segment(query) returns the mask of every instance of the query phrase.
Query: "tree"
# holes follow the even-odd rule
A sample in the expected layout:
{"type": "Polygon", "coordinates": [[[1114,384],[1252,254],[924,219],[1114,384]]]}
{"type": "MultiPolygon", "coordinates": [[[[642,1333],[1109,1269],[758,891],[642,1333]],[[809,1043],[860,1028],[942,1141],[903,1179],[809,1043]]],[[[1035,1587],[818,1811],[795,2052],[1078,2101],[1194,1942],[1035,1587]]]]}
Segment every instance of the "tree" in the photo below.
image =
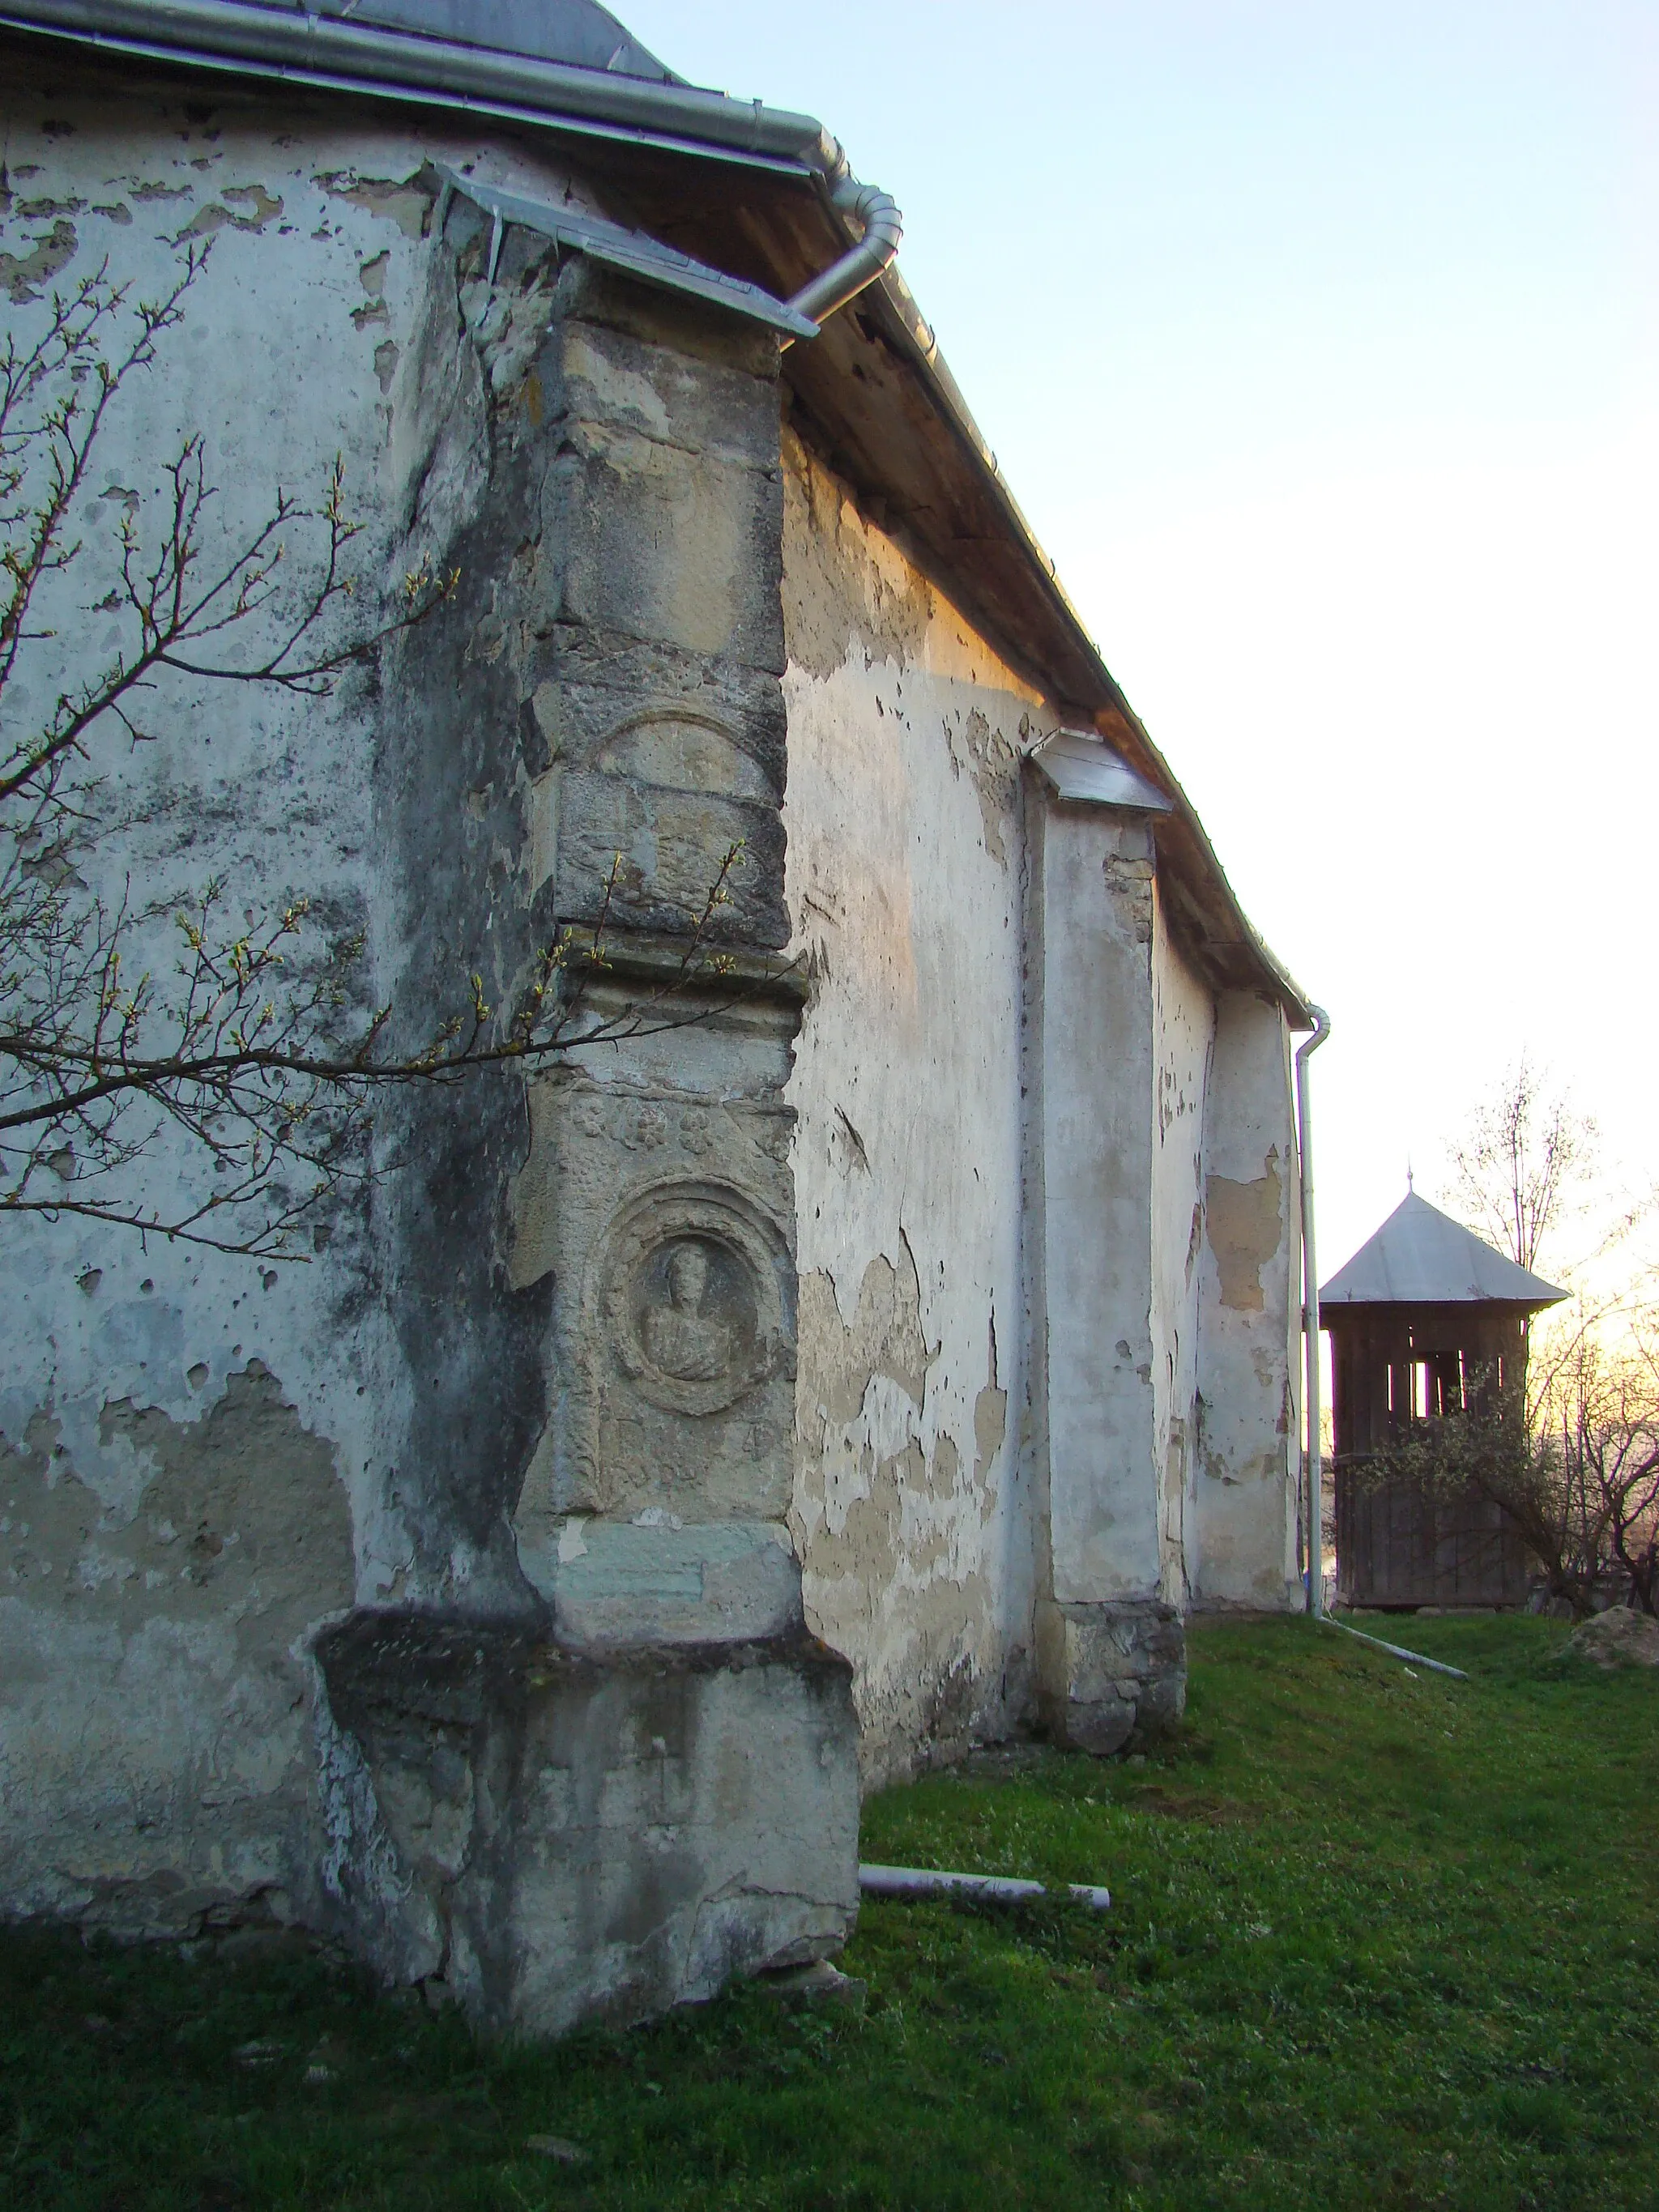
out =
{"type": "Polygon", "coordinates": [[[1565,1093],[1551,1094],[1524,1054],[1491,1099],[1476,1107],[1467,1134],[1450,1153],[1455,1198],[1480,1231],[1501,1245],[1522,1268],[1535,1271],[1540,1253],[1564,1224],[1576,1195],[1594,1171],[1597,1134],[1595,1122],[1573,1110],[1565,1093]]]}
{"type": "Polygon", "coordinates": [[[559,933],[543,948],[512,1005],[489,1006],[478,975],[462,969],[452,1012],[413,1030],[365,997],[361,936],[328,934],[304,896],[260,913],[222,879],[201,884],[188,898],[148,899],[127,880],[111,889],[131,806],[109,772],[116,746],[136,748],[200,716],[227,684],[311,698],[328,696],[400,632],[433,618],[459,581],[422,562],[374,609],[349,560],[362,526],[348,516],[337,460],[314,506],[276,490],[264,520],[239,536],[219,532],[202,440],[187,439],[166,471],[159,514],[135,498],[124,515],[118,582],[96,611],[123,624],[121,647],[92,674],[76,674],[70,658],[84,620],[72,586],[84,550],[70,520],[121,393],[155,368],[211,251],[193,242],[159,302],[138,301],[103,268],[51,302],[31,340],[10,332],[0,354],[0,1212],[93,1219],[248,1255],[298,1256],[292,1233],[350,1178],[367,1175],[368,1103],[392,1084],[459,1082],[477,1069],[708,1018],[706,985],[733,967],[708,941],[743,848],[728,850],[699,914],[690,915],[680,964],[646,994],[601,1020],[586,1014],[583,980],[602,967],[617,860],[596,923],[559,933]],[[171,1129],[203,1174],[164,1201],[135,1191],[134,1174],[171,1129]],[[45,695],[52,709],[18,720],[17,702],[45,695]],[[392,1033],[423,1036],[415,1053],[389,1050],[392,1033]]]}
{"type": "Polygon", "coordinates": [[[1463,1410],[1407,1426],[1365,1471],[1371,1483],[1404,1483],[1451,1503],[1474,1494],[1496,1503],[1516,1526],[1541,1571],[1548,1598],[1583,1619],[1615,1587],[1644,1613],[1659,1612],[1659,1340],[1650,1327],[1611,1346],[1590,1330],[1580,1330],[1551,1366],[1547,1389],[1534,1399],[1519,1380],[1499,1390],[1488,1379],[1475,1376],[1463,1410]]]}

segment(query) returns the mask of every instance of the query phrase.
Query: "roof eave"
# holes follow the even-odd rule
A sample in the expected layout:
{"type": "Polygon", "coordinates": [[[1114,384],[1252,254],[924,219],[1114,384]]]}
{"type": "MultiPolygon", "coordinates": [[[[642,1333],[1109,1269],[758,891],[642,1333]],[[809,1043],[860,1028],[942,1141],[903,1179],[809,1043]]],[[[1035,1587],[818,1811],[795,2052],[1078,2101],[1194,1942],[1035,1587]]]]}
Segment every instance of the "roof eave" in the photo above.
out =
{"type": "Polygon", "coordinates": [[[1419,1310],[1468,1307],[1489,1311],[1506,1311],[1522,1315],[1544,1310],[1571,1297],[1571,1292],[1558,1290],[1545,1298],[1514,1299],[1472,1294],[1457,1297],[1439,1296],[1431,1297],[1332,1297],[1323,1291],[1319,1294],[1322,1319],[1330,1315],[1376,1308],[1419,1310]]]}
{"type": "Polygon", "coordinates": [[[1002,472],[899,269],[888,270],[877,287],[903,335],[912,358],[932,387],[939,408],[987,485],[1025,553],[1060,623],[1066,628],[1097,685],[1100,696],[1089,702],[1101,735],[1123,752],[1131,765],[1164,790],[1171,802],[1170,817],[1159,825],[1159,845],[1179,868],[1182,863],[1231,928],[1224,939],[1206,931],[1200,950],[1212,957],[1231,951],[1244,973],[1228,980],[1252,983],[1278,1000],[1293,1030],[1311,1030],[1315,1025],[1310,1000],[1250,923],[1192,803],[1120,687],[1002,472]]]}
{"type": "Polygon", "coordinates": [[[245,0],[12,0],[0,10],[0,27],[60,37],[123,52],[210,66],[243,64],[252,73],[403,100],[416,94],[434,105],[471,111],[504,105],[524,119],[567,125],[589,120],[647,131],[657,143],[681,141],[688,150],[708,148],[806,167],[823,160],[824,132],[815,118],[696,88],[490,51],[431,37],[367,27],[343,20],[246,4],[245,0]]]}

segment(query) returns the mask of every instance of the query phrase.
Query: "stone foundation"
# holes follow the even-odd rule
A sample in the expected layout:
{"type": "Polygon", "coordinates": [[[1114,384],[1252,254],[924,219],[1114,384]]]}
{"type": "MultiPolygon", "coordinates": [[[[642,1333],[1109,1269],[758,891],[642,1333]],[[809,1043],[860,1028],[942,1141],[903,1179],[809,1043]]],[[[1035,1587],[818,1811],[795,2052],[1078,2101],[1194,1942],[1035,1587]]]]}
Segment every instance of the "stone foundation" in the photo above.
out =
{"type": "Polygon", "coordinates": [[[1061,1605],[1045,1600],[1037,1607],[1037,1647],[1042,1719],[1053,1741],[1067,1747],[1109,1756],[1135,1738],[1154,1735],[1179,1720],[1184,1711],[1186,1684],[1184,1625],[1179,1613],[1157,1600],[1091,1605],[1061,1605]]]}
{"type": "Polygon", "coordinates": [[[715,1995],[730,1976],[805,1964],[840,1950],[858,1906],[856,1741],[848,1665],[805,1634],[754,1642],[577,1654],[526,1632],[362,1612],[323,1638],[318,1655],[329,1695],[320,1749],[329,1852],[324,1875],[349,1942],[388,1979],[455,2000],[484,2029],[545,2035],[595,2018],[621,2025],[715,1995]]]}

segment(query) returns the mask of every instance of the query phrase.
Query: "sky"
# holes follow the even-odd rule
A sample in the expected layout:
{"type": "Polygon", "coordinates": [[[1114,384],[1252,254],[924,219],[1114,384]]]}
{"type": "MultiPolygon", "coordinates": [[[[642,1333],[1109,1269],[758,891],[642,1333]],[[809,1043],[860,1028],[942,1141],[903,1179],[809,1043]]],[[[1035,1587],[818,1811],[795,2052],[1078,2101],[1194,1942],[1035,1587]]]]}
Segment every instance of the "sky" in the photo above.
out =
{"type": "Polygon", "coordinates": [[[1025,512],[1117,678],[1196,805],[1248,912],[1334,1027],[1314,1064],[1321,1273],[1332,1273],[1404,1195],[1408,1163],[1425,1196],[1446,1191],[1445,1148],[1523,1051],[1599,1123],[1607,1186],[1637,1192],[1659,1181],[1653,898],[1659,884],[1659,25],[1654,0],[1364,0],[1022,1],[888,0],[878,9],[796,9],[768,0],[620,0],[629,28],[687,79],[820,117],[905,214],[901,264],[1025,512]]]}

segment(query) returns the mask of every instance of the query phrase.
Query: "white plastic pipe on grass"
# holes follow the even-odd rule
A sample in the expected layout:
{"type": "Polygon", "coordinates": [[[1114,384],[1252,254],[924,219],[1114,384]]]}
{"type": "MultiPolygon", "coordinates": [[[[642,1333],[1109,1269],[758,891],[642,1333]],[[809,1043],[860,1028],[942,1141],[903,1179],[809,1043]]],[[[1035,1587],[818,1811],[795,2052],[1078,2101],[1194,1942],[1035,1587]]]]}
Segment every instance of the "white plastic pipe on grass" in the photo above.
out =
{"type": "Polygon", "coordinates": [[[1461,1680],[1470,1679],[1464,1670],[1355,1629],[1327,1613],[1321,1616],[1328,1624],[1358,1638],[1403,1661],[1411,1662],[1461,1680]]]}
{"type": "MultiPolygon", "coordinates": [[[[859,1869],[860,1887],[865,1893],[895,1899],[921,1899],[951,1893],[975,1895],[1001,1902],[1037,1901],[1051,1894],[1042,1882],[1022,1879],[861,1863],[859,1869]]],[[[1109,1890],[1101,1886],[1070,1884],[1063,1893],[1094,1910],[1106,1910],[1110,1903],[1109,1890]]]]}

